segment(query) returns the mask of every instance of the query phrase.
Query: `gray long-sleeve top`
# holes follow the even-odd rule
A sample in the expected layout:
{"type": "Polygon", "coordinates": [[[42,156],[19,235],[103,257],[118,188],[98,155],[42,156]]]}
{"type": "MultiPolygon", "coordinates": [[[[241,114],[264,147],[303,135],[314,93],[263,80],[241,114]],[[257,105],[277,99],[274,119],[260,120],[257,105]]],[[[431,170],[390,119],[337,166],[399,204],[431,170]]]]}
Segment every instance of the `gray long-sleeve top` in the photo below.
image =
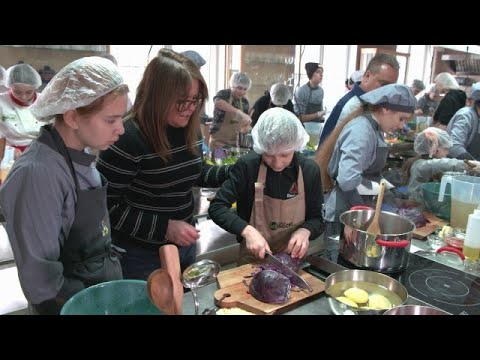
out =
{"type": "MultiPolygon", "coordinates": [[[[34,140],[27,151],[15,162],[7,179],[0,189],[0,203],[6,219],[6,229],[13,251],[21,286],[26,298],[30,303],[37,304],[59,296],[66,299],[86,287],[80,280],[63,277],[63,266],[59,259],[61,249],[69,233],[75,217],[75,207],[76,197],[74,180],[67,164],[62,155],[43,143],[34,140]]],[[[93,165],[94,156],[78,151],[70,151],[81,189],[100,186],[100,175],[93,165]]]]}
{"type": "Polygon", "coordinates": [[[431,182],[435,174],[442,173],[448,171],[462,171],[466,169],[463,160],[443,158],[441,159],[428,159],[430,160],[420,159],[415,161],[410,170],[410,176],[408,184],[408,198],[416,201],[421,204],[423,203],[422,183],[431,182]]]}
{"type": "MultiPolygon", "coordinates": [[[[355,189],[361,184],[371,188],[371,181],[363,177],[363,173],[375,162],[378,144],[382,144],[386,147],[382,132],[378,128],[374,130],[365,115],[361,115],[348,123],[342,131],[338,138],[328,166],[328,174],[335,180],[341,191],[350,191],[355,189]]],[[[336,205],[336,188],[334,188],[325,203],[325,221],[334,221],[336,205]]]]}
{"type": "Polygon", "coordinates": [[[480,160],[480,154],[470,154],[467,150],[479,130],[479,117],[476,111],[475,107],[465,107],[459,110],[458,110],[450,121],[447,127],[447,131],[452,139],[453,145],[449,150],[449,156],[453,158],[464,159],[471,159],[480,160]]]}

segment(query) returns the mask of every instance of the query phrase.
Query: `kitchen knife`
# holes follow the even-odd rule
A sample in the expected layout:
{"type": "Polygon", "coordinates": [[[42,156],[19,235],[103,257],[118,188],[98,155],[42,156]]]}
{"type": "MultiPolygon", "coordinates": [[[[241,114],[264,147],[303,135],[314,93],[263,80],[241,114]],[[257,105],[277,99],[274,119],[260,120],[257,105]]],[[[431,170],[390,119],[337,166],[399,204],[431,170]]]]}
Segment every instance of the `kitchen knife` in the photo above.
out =
{"type": "Polygon", "coordinates": [[[287,274],[293,278],[294,284],[295,285],[301,288],[305,288],[312,292],[313,290],[309,284],[298,274],[293,270],[283,263],[270,252],[266,251],[266,257],[268,261],[272,264],[273,264],[278,268],[285,274],[287,274]]]}

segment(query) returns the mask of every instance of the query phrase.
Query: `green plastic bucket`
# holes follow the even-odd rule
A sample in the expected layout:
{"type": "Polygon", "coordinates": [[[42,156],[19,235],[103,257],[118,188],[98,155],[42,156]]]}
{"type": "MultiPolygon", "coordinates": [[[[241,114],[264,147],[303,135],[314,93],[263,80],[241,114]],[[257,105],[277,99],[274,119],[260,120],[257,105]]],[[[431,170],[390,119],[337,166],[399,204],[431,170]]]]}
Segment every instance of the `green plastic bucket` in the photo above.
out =
{"type": "Polygon", "coordinates": [[[147,289],[147,282],[143,280],[137,280],[125,279],[123,280],[116,280],[95,285],[85,289],[72,296],[64,305],[61,311],[60,315],[162,315],[161,311],[149,300],[147,289]]]}

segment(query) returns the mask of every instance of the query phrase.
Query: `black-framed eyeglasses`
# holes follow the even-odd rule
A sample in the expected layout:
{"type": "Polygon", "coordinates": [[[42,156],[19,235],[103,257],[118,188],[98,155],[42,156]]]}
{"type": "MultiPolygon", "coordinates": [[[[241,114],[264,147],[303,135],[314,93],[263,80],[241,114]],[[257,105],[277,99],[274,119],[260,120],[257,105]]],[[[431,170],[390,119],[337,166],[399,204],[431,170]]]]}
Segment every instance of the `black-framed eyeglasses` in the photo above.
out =
{"type": "Polygon", "coordinates": [[[195,108],[201,100],[202,99],[198,99],[186,100],[180,99],[176,101],[176,110],[180,112],[188,110],[192,104],[195,108]]]}

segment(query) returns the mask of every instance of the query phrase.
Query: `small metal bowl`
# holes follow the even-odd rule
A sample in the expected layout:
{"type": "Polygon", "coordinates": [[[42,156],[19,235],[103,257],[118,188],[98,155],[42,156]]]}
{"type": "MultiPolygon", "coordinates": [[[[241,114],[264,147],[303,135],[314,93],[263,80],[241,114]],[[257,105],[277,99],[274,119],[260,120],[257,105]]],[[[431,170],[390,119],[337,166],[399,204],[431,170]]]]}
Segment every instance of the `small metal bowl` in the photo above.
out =
{"type": "Polygon", "coordinates": [[[404,306],[399,306],[386,311],[383,315],[451,315],[451,314],[442,310],[427,306],[411,305],[402,305],[404,306]]]}

